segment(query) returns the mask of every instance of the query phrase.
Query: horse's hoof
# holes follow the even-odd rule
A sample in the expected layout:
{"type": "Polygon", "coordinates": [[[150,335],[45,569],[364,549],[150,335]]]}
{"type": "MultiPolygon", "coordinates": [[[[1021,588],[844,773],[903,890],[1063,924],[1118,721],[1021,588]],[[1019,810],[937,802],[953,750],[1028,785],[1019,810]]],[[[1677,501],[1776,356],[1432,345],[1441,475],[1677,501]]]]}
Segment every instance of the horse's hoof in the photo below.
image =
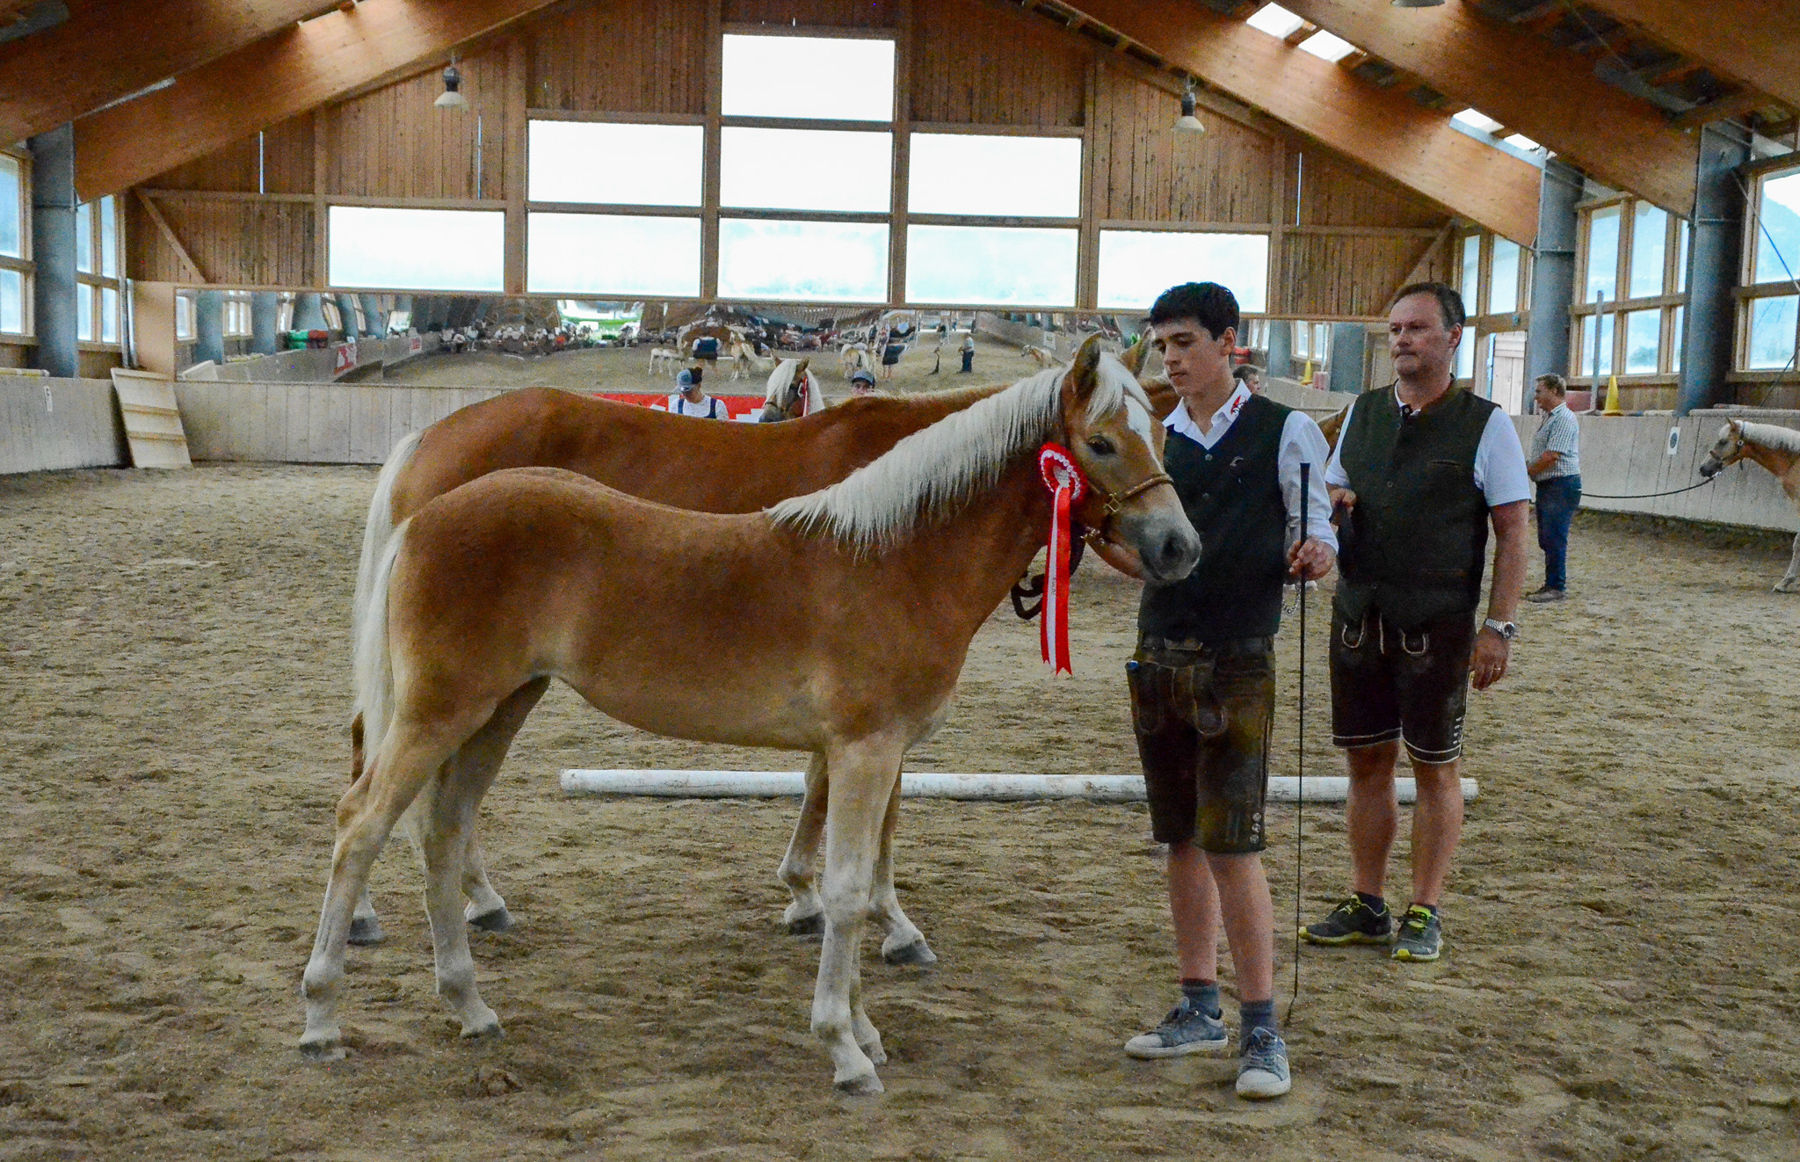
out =
{"type": "Polygon", "coordinates": [[[884,1086],[872,1068],[867,1074],[834,1081],[834,1086],[839,1093],[849,1096],[872,1096],[884,1093],[884,1086]]]}
{"type": "Polygon", "coordinates": [[[498,933],[510,930],[515,923],[506,907],[502,906],[483,914],[469,917],[467,922],[475,928],[489,932],[498,933]]]}
{"type": "Polygon", "coordinates": [[[497,1018],[475,1026],[464,1026],[459,1035],[461,1040],[467,1041],[498,1040],[504,1038],[504,1031],[497,1018]]]}
{"type": "Polygon", "coordinates": [[[879,1038],[877,1039],[867,1044],[859,1043],[859,1047],[875,1066],[887,1064],[888,1058],[879,1038]]]}
{"type": "Polygon", "coordinates": [[[348,1056],[348,1050],[338,1039],[333,1039],[301,1043],[300,1050],[303,1058],[309,1062],[320,1063],[342,1060],[348,1056]]]}
{"type": "Polygon", "coordinates": [[[789,935],[802,936],[822,936],[825,928],[825,920],[822,913],[815,913],[808,916],[789,919],[786,923],[786,929],[789,935]]]}
{"type": "Polygon", "coordinates": [[[908,944],[891,950],[884,948],[882,956],[885,962],[891,965],[925,967],[937,964],[938,958],[929,947],[924,938],[920,937],[908,944]]]}
{"type": "Polygon", "coordinates": [[[370,916],[368,917],[353,917],[347,940],[348,944],[358,946],[370,946],[382,943],[386,937],[378,917],[370,916]]]}

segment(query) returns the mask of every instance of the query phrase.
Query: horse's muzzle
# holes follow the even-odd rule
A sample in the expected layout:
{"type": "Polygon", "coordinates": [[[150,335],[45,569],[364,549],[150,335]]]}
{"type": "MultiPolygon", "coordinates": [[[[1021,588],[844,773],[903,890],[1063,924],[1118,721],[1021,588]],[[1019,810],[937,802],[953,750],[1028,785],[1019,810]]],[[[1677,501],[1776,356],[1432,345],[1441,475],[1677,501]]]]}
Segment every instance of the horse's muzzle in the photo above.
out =
{"type": "Polygon", "coordinates": [[[1710,457],[1701,463],[1698,470],[1703,479],[1711,479],[1720,473],[1723,469],[1723,464],[1717,460],[1710,457]]]}
{"type": "Polygon", "coordinates": [[[1146,580],[1158,583],[1171,583],[1185,578],[1198,562],[1201,548],[1198,534],[1183,520],[1179,525],[1164,525],[1147,529],[1139,544],[1138,553],[1146,580]]]}

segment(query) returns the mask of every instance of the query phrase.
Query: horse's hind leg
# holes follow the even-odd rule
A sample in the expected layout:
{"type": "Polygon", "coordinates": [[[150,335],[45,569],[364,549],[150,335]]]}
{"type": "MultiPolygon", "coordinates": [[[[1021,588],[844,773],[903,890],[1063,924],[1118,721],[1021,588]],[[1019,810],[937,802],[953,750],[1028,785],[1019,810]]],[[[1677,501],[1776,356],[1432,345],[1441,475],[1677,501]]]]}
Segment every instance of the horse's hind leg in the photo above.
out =
{"type": "Polygon", "coordinates": [[[922,933],[905,914],[899,903],[894,885],[892,844],[900,808],[901,780],[895,778],[883,822],[879,850],[873,876],[871,910],[887,932],[882,947],[883,958],[888,964],[926,966],[935,964],[938,958],[928,945],[922,933]]]}
{"type": "Polygon", "coordinates": [[[426,904],[432,935],[438,992],[461,1022],[461,1037],[470,1038],[501,1033],[498,1016],[480,999],[468,934],[461,908],[463,870],[473,839],[475,813],[487,782],[462,777],[458,761],[448,763],[433,787],[422,797],[409,819],[426,872],[426,904]]]}
{"type": "Polygon", "coordinates": [[[1774,592],[1789,593],[1800,591],[1800,534],[1796,534],[1793,546],[1793,553],[1786,574],[1774,587],[1774,592]]]}
{"type": "Polygon", "coordinates": [[[426,781],[455,747],[455,740],[417,732],[405,733],[397,727],[383,746],[382,751],[338,802],[333,862],[314,945],[301,982],[307,1017],[300,1047],[306,1056],[324,1061],[344,1056],[336,1011],[341,996],[345,954],[355,901],[365,886],[369,870],[391,830],[416,797],[426,781]]]}
{"type": "Polygon", "coordinates": [[[805,784],[805,793],[794,832],[777,874],[780,881],[789,889],[792,899],[784,912],[783,919],[788,933],[794,935],[818,935],[824,931],[824,907],[816,887],[817,868],[815,863],[825,823],[828,799],[828,773],[824,755],[816,754],[810,757],[805,784]]]}
{"type": "MultiPolygon", "coordinates": [[[[461,747],[451,762],[451,774],[458,780],[472,784],[476,803],[486,794],[498,772],[515,735],[549,686],[549,678],[539,678],[522,686],[502,702],[488,722],[461,747]]],[[[514,925],[503,898],[496,893],[489,882],[474,818],[470,818],[459,886],[468,900],[463,914],[467,922],[485,931],[502,932],[514,925]]]]}

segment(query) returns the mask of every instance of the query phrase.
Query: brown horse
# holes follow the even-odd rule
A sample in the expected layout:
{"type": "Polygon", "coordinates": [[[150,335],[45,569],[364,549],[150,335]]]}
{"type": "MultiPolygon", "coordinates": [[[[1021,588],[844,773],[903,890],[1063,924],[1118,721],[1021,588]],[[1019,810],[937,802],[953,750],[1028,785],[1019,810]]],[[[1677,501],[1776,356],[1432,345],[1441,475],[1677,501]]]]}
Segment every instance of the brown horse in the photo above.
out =
{"type": "Polygon", "coordinates": [[[810,358],[800,359],[787,358],[780,360],[772,371],[767,382],[764,407],[759,422],[767,423],[801,418],[824,408],[826,404],[816,379],[809,371],[810,358]]]}
{"type": "MultiPolygon", "coordinates": [[[[1790,501],[1800,509],[1800,431],[1771,424],[1749,422],[1731,419],[1720,431],[1715,443],[1699,466],[1700,475],[1710,479],[1732,464],[1748,459],[1762,466],[1776,477],[1790,501]]],[[[1774,592],[1785,593],[1800,592],[1800,534],[1796,534],[1790,563],[1783,578],[1774,585],[1774,592]]]]}
{"type": "MultiPolygon", "coordinates": [[[[938,393],[854,399],[790,424],[699,423],[661,411],[544,388],[522,389],[464,408],[399,443],[379,476],[367,519],[356,593],[356,622],[361,624],[385,545],[400,523],[438,495],[491,472],[530,466],[561,467],[664,505],[704,512],[744,513],[835,483],[892,448],[900,440],[1003,389],[1001,384],[938,393]]],[[[813,854],[824,815],[824,786],[810,779],[798,827],[778,874],[794,896],[784,920],[797,935],[819,932],[823,907],[813,887],[813,854]]],[[[504,901],[489,883],[478,841],[465,865],[468,921],[486,930],[503,931],[513,923],[504,901]]],[[[887,954],[897,962],[930,963],[936,957],[895,901],[884,919],[893,938],[887,954]]],[[[359,901],[351,942],[377,944],[384,936],[371,898],[359,901]]],[[[361,774],[364,744],[360,703],[352,724],[352,780],[361,774]]]]}
{"type": "Polygon", "coordinates": [[[1038,449],[1046,439],[1065,444],[1089,481],[1077,518],[1137,557],[1151,581],[1176,581],[1194,566],[1200,545],[1159,462],[1148,400],[1124,365],[1089,341],[1071,366],[1036,374],[916,434],[841,484],[746,515],[702,514],[653,505],[564,470],[532,469],[491,474],[437,498],[404,523],[386,545],[357,637],[356,677],[371,751],[367,767],[339,802],[331,874],[303,987],[307,1014],[301,1049],[319,1059],[344,1055],[337,1018],[352,911],[372,863],[395,824],[403,821],[424,861],[439,992],[459,1017],[465,1038],[500,1032],[498,1018],[479,996],[458,892],[476,813],[514,735],[553,677],[566,681],[599,710],[639,728],[702,741],[806,750],[831,787],[825,823],[825,929],[811,1022],[833,1060],[835,1084],[852,1093],[880,1092],[881,1038],[861,1006],[858,951],[879,864],[887,858],[904,753],[942,724],[972,637],[1044,544],[1051,502],[1039,476],[1038,449]],[[692,619],[690,610],[745,602],[765,611],[758,619],[692,619]]]}

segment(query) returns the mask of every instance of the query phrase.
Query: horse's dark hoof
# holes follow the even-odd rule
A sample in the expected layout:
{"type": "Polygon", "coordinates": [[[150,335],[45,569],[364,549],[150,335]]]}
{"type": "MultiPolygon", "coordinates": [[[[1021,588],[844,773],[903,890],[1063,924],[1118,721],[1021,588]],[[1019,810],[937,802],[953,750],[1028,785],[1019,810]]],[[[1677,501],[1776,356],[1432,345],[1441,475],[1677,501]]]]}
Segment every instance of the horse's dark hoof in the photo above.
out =
{"type": "Polygon", "coordinates": [[[786,925],[788,934],[796,936],[822,936],[825,928],[825,921],[822,913],[815,914],[790,920],[786,925]]]}
{"type": "Polygon", "coordinates": [[[370,946],[382,943],[386,936],[377,917],[353,917],[347,941],[350,945],[361,946],[370,946]]]}
{"type": "Polygon", "coordinates": [[[300,1046],[301,1054],[306,1061],[314,1063],[324,1063],[345,1059],[348,1055],[348,1051],[341,1041],[332,1040],[312,1043],[303,1042],[300,1046]]]}
{"type": "Polygon", "coordinates": [[[503,907],[467,919],[470,925],[484,931],[498,933],[510,930],[515,925],[507,908],[503,907]]]}
{"type": "Polygon", "coordinates": [[[902,947],[883,951],[883,960],[890,965],[926,967],[936,964],[938,959],[925,941],[922,937],[902,947]]]}

